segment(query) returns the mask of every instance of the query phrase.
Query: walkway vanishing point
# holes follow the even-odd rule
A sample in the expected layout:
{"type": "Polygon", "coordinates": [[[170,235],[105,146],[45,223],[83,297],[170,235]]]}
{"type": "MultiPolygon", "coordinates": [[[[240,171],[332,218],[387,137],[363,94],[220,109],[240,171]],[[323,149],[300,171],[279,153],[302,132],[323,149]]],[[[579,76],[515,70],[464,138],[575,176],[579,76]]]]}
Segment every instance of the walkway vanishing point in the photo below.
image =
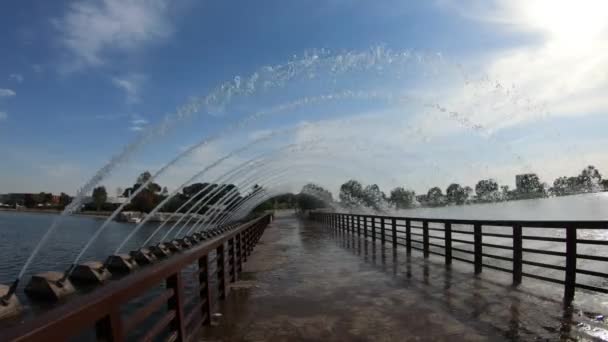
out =
{"type": "MultiPolygon", "coordinates": [[[[484,249],[478,250],[477,241],[485,247],[501,237],[499,233],[477,234],[477,224],[471,228],[471,249],[463,249],[465,229],[446,224],[449,234],[429,222],[421,224],[370,216],[317,214],[307,218],[299,218],[291,212],[277,212],[272,222],[261,221],[236,228],[219,245],[216,239],[209,242],[217,253],[202,252],[205,245],[166,260],[100,289],[97,302],[89,305],[98,307],[98,316],[90,319],[88,310],[73,317],[68,314],[95,292],[77,299],[57,309],[54,320],[41,327],[39,321],[0,335],[1,339],[65,338],[71,334],[85,339],[128,340],[240,341],[459,341],[598,340],[608,338],[608,328],[601,311],[607,298],[601,291],[577,290],[573,302],[565,283],[571,280],[571,261],[562,266],[537,258],[529,262],[556,267],[550,271],[567,273],[560,284],[550,281],[552,273],[530,272],[513,260],[524,259],[535,249],[517,243],[530,236],[515,226],[515,244],[509,245],[510,260],[494,259],[514,264],[516,270],[502,271],[484,249]],[[132,298],[138,293],[132,289],[150,276],[159,281],[166,277],[166,285],[129,316],[117,309],[105,295],[111,293],[119,297],[132,298]],[[167,265],[177,263],[184,270],[167,278],[167,265]],[[441,238],[449,236],[449,253],[443,244],[443,254],[434,241],[441,238]],[[91,334],[74,329],[86,327],[87,323],[94,328],[91,334]],[[468,250],[473,256],[469,259],[458,254],[468,250]],[[198,266],[183,267],[198,258],[198,266]],[[450,254],[450,263],[446,266],[446,254],[450,254]],[[256,241],[255,251],[248,255],[256,241]],[[519,277],[520,284],[511,283],[519,277]],[[199,280],[190,284],[187,279],[199,280]],[[139,324],[145,329],[135,329],[139,324]]],[[[567,243],[567,238],[547,237],[551,243],[567,243]]],[[[552,255],[550,248],[543,248],[552,257],[568,258],[566,254],[552,255]]],[[[598,276],[606,277],[600,271],[588,271],[598,276]]],[[[578,263],[573,272],[583,271],[578,263]]],[[[579,237],[579,244],[590,242],[579,237]]],[[[606,241],[594,241],[605,246],[606,241]]]]}

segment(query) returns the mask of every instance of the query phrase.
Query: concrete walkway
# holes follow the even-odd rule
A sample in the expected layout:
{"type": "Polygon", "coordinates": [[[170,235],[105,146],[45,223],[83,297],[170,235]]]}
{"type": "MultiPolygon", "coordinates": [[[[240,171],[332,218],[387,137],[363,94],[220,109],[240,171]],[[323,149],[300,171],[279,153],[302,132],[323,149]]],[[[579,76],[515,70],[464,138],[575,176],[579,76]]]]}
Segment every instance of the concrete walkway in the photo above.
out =
{"type": "Polygon", "coordinates": [[[483,277],[474,277],[469,265],[454,265],[449,269],[433,259],[426,260],[417,254],[407,257],[404,251],[383,250],[378,242],[375,246],[353,237],[337,236],[318,223],[298,219],[291,215],[277,217],[264,234],[246,265],[240,281],[232,285],[232,291],[221,307],[222,317],[213,327],[204,332],[203,341],[488,341],[515,340],[596,340],[606,332],[603,322],[593,323],[592,315],[572,309],[562,310],[561,289],[533,286],[514,289],[508,286],[508,276],[484,271],[483,277]]]}

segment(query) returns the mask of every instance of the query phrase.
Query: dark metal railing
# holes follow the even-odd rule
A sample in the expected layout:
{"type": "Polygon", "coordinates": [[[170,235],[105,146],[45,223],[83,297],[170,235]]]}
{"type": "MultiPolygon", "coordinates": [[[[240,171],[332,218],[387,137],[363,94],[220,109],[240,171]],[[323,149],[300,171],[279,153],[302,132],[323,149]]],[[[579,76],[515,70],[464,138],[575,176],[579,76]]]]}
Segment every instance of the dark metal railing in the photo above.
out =
{"type": "Polygon", "coordinates": [[[578,232],[593,229],[604,229],[608,237],[608,221],[548,221],[443,219],[365,215],[319,212],[311,212],[310,217],[325,224],[338,232],[353,234],[375,242],[378,236],[382,245],[390,243],[395,249],[399,246],[404,246],[408,255],[414,250],[420,251],[426,259],[431,255],[443,257],[447,266],[454,260],[473,264],[475,274],[481,273],[484,268],[511,273],[514,286],[520,284],[523,277],[564,285],[564,301],[569,304],[574,297],[576,288],[604,293],[608,293],[608,288],[590,285],[577,282],[577,275],[608,279],[608,252],[605,257],[592,250],[588,255],[584,250],[608,245],[606,238],[578,238],[578,232]],[[561,277],[551,277],[527,270],[523,268],[534,267],[538,270],[562,271],[561,277]],[[576,261],[601,262],[599,269],[581,268],[576,261]],[[552,236],[522,233],[529,230],[542,233],[542,228],[554,229],[552,236]],[[561,258],[557,261],[543,262],[538,257],[561,258]],[[527,246],[535,243],[540,244],[549,243],[549,245],[527,246]],[[500,255],[502,251],[510,251],[509,255],[500,255]],[[491,254],[487,249],[494,250],[491,254]]]}
{"type": "Polygon", "coordinates": [[[168,341],[192,341],[197,340],[201,327],[210,323],[213,312],[213,301],[226,298],[228,294],[228,283],[236,281],[248,256],[271,219],[270,214],[243,224],[228,232],[204,243],[104,286],[92,292],[73,299],[61,306],[0,334],[0,341],[61,341],[76,338],[88,329],[94,329],[97,340],[104,341],[117,341],[132,340],[133,333],[136,329],[143,330],[138,339],[142,341],[151,341],[161,339],[168,341]],[[162,290],[134,311],[125,315],[124,310],[127,303],[161,285],[162,290]],[[184,271],[194,265],[195,284],[194,295],[186,297],[184,271]],[[151,325],[143,326],[144,321],[154,317],[151,325]],[[215,254],[215,258],[210,258],[210,254],[215,254]]]}

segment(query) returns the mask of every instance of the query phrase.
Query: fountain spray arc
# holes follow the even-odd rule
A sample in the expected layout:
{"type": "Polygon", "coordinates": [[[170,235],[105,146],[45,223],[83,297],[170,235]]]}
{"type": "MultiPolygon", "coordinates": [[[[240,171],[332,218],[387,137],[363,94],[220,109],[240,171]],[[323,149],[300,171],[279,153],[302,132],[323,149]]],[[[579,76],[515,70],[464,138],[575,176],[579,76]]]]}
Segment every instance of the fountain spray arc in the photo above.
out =
{"type": "Polygon", "coordinates": [[[332,55],[326,50],[317,50],[306,54],[301,60],[293,60],[283,64],[262,67],[243,80],[237,76],[233,81],[225,82],[206,95],[192,100],[164,118],[160,124],[146,130],[134,141],[128,144],[79,189],[74,199],[53,222],[40,239],[21,269],[9,292],[2,298],[9,298],[14,294],[19,282],[35,257],[51,235],[61,223],[64,218],[80,207],[85,196],[118,165],[124,163],[138,150],[154,138],[164,135],[170,131],[176,123],[204,109],[209,112],[224,107],[230,103],[235,96],[255,94],[260,89],[279,88],[303,75],[309,77],[316,74],[323,74],[324,70],[334,75],[346,73],[356,70],[373,70],[374,66],[385,63],[394,64],[405,64],[412,60],[420,62],[420,58],[414,59],[409,52],[401,53],[394,53],[379,47],[365,52],[349,52],[344,54],[332,55]]]}

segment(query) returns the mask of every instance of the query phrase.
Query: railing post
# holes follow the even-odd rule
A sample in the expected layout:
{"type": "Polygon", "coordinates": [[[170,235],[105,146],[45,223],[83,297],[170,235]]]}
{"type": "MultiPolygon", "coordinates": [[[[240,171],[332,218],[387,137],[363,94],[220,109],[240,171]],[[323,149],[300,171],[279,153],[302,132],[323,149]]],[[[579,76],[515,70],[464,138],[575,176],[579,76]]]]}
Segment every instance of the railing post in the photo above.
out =
{"type": "Polygon", "coordinates": [[[218,296],[221,300],[226,298],[226,288],[227,290],[225,279],[225,262],[224,258],[225,256],[224,247],[223,243],[217,247],[216,252],[217,277],[218,285],[218,296]]]}
{"type": "Polygon", "coordinates": [[[360,217],[361,216],[357,215],[357,235],[360,236],[361,236],[361,226],[360,217]]]}
{"type": "Polygon", "coordinates": [[[96,337],[98,341],[111,342],[116,342],[124,340],[124,332],[123,327],[120,310],[116,309],[112,310],[110,314],[105,316],[96,322],[95,326],[96,332],[96,337]]]}
{"type": "Polygon", "coordinates": [[[363,216],[364,235],[365,240],[367,240],[367,216],[363,216]]]}
{"type": "Polygon", "coordinates": [[[242,247],[242,233],[238,233],[237,236],[237,274],[240,274],[242,271],[243,258],[242,247]]]}
{"type": "Polygon", "coordinates": [[[211,283],[209,267],[208,259],[208,255],[205,255],[198,259],[199,271],[199,286],[200,290],[199,293],[200,299],[203,304],[201,308],[201,316],[203,320],[202,323],[206,325],[210,324],[211,318],[211,302],[212,298],[211,293],[211,283]]]}
{"type": "Polygon", "coordinates": [[[230,281],[234,283],[237,279],[236,269],[237,267],[236,252],[236,244],[235,242],[236,238],[234,237],[228,240],[230,264],[230,281]]]}
{"type": "Polygon", "coordinates": [[[380,226],[381,232],[381,240],[382,246],[384,246],[386,241],[385,226],[385,219],[383,216],[381,219],[381,228],[380,226]]]}
{"type": "Polygon", "coordinates": [[[411,253],[411,221],[410,219],[406,219],[406,249],[407,255],[410,255],[411,253]]]}
{"type": "Polygon", "coordinates": [[[397,249],[397,230],[396,219],[394,218],[391,219],[392,233],[392,241],[393,249],[397,249]]]}
{"type": "Polygon", "coordinates": [[[429,238],[428,221],[424,220],[426,221],[423,221],[423,253],[425,258],[428,258],[429,256],[429,238]]]}
{"type": "Polygon", "coordinates": [[[522,280],[522,228],[520,225],[514,225],[513,228],[513,243],[512,241],[513,247],[513,285],[519,285],[522,280]]]}
{"type": "Polygon", "coordinates": [[[445,260],[445,264],[447,265],[451,265],[452,261],[452,234],[451,223],[445,223],[444,226],[444,232],[445,260]]]}
{"type": "Polygon", "coordinates": [[[477,223],[474,226],[474,266],[475,274],[481,273],[482,269],[482,228],[481,224],[477,223]]]}
{"type": "Polygon", "coordinates": [[[566,263],[565,286],[564,299],[566,303],[570,303],[573,300],[575,292],[576,276],[576,265],[577,243],[577,232],[576,227],[569,226],[571,227],[566,227],[566,263]]]}
{"type": "Polygon", "coordinates": [[[170,329],[177,332],[177,341],[185,341],[186,337],[185,330],[185,325],[183,313],[184,313],[183,283],[182,281],[181,270],[176,271],[178,272],[166,279],[166,287],[169,289],[173,289],[174,293],[168,300],[168,310],[174,310],[176,313],[175,318],[171,321],[170,325],[170,329]]]}
{"type": "Polygon", "coordinates": [[[375,221],[376,221],[374,216],[371,216],[372,232],[372,240],[375,245],[376,237],[376,226],[375,221]]]}

